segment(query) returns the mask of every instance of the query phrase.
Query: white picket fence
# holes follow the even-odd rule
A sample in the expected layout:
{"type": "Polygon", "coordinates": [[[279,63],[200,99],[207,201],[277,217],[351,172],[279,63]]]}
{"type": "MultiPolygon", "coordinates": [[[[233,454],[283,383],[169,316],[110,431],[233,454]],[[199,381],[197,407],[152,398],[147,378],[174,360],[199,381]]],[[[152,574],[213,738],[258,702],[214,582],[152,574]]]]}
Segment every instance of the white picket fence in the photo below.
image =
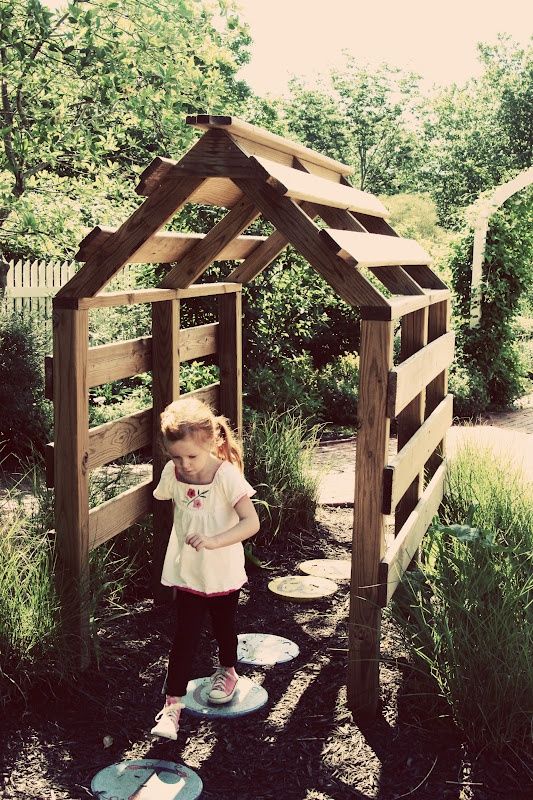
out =
{"type": "MultiPolygon", "coordinates": [[[[0,305],[5,312],[24,312],[29,311],[47,319],[52,317],[52,298],[57,292],[75,273],[80,266],[77,262],[58,261],[50,262],[39,260],[9,261],[9,269],[7,273],[7,282],[3,301],[0,305]]],[[[129,282],[129,269],[127,265],[121,272],[121,277],[124,284],[129,282]]]]}

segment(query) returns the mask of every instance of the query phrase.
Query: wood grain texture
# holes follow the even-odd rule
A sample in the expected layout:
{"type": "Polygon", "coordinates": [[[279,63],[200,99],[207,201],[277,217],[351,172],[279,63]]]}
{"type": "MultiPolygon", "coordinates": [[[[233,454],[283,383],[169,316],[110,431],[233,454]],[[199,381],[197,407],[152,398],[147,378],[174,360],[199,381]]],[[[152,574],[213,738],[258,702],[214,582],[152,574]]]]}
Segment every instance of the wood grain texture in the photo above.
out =
{"type": "Polygon", "coordinates": [[[213,227],[209,233],[190,250],[179,261],[166,275],[161,285],[165,288],[186,288],[196,281],[224,248],[252,222],[259,216],[259,211],[252,200],[245,197],[218,223],[213,227]]]}
{"type": "Polygon", "coordinates": [[[355,270],[350,268],[324,244],[319,235],[319,229],[305,212],[291,199],[278,194],[274,189],[266,184],[261,185],[255,182],[242,182],[241,187],[244,193],[250,195],[265,218],[271,222],[330,284],[344,300],[352,305],[387,305],[386,299],[355,270]]]}
{"type": "Polygon", "coordinates": [[[140,483],[117,496],[92,509],[89,514],[89,544],[91,550],[112,538],[132,525],[140,521],[152,511],[152,479],[148,478],[140,483]]]}
{"type": "Polygon", "coordinates": [[[88,384],[87,380],[88,312],[62,310],[53,312],[53,361],[54,411],[54,472],[56,480],[55,503],[55,524],[57,551],[57,571],[64,631],[71,640],[79,666],[85,668],[89,659],[89,596],[88,465],[88,384]]]}
{"type": "Polygon", "coordinates": [[[152,409],[148,408],[89,429],[88,446],[88,469],[93,469],[113,461],[135,451],[148,446],[152,440],[152,409]]]}
{"type": "Polygon", "coordinates": [[[219,403],[220,413],[228,418],[233,429],[242,437],[242,321],[242,297],[240,292],[230,295],[220,296],[218,300],[219,326],[219,356],[220,378],[219,403]]]}
{"type": "Polygon", "coordinates": [[[92,387],[109,382],[137,375],[149,371],[152,367],[152,340],[150,336],[136,339],[121,341],[89,348],[88,355],[88,386],[92,387]]]}
{"type": "Polygon", "coordinates": [[[378,600],[379,564],[385,553],[385,530],[381,504],[384,469],[388,452],[389,434],[389,421],[386,415],[387,379],[392,362],[394,327],[392,322],[361,321],[360,382],[358,409],[359,427],[355,479],[354,521],[349,622],[348,705],[357,719],[375,716],[379,695],[379,645],[381,610],[378,600]]]}
{"type": "MultiPolygon", "coordinates": [[[[193,247],[205,238],[205,234],[181,233],[170,231],[160,231],[151,236],[149,240],[134,254],[128,263],[167,263],[179,260],[193,247]]],[[[240,260],[245,258],[264,241],[266,237],[258,236],[238,236],[219,252],[214,260],[240,260]]],[[[81,242],[79,250],[75,257],[79,261],[86,261],[115,234],[116,229],[102,226],[98,226],[81,242]]]]}
{"type": "Polygon", "coordinates": [[[383,607],[388,604],[401,580],[404,573],[415,556],[418,549],[427,530],[438,510],[443,497],[446,473],[446,466],[443,462],[439,467],[437,471],[425,489],[420,499],[405,521],[380,564],[380,605],[383,607]]]}
{"type": "Polygon", "coordinates": [[[69,309],[90,310],[94,308],[113,307],[132,305],[151,302],[150,303],[162,302],[177,298],[176,290],[152,288],[154,289],[140,289],[110,292],[104,292],[91,297],[82,297],[78,298],[72,297],[53,297],[53,307],[58,309],[65,308],[69,309]]]}
{"type": "Polygon", "coordinates": [[[424,290],[408,275],[402,267],[392,267],[378,267],[370,268],[370,270],[393,295],[409,296],[424,294],[424,290]]]}
{"type": "Polygon", "coordinates": [[[383,513],[389,514],[394,512],[399,501],[411,483],[424,468],[425,464],[444,438],[446,432],[452,423],[453,409],[452,395],[447,395],[430,415],[423,424],[385,468],[383,500],[383,513]]]}
{"type": "MultiPolygon", "coordinates": [[[[451,301],[449,297],[440,302],[434,304],[429,308],[428,331],[428,341],[433,342],[449,331],[451,312],[451,301]]],[[[448,369],[443,369],[428,385],[426,391],[426,415],[431,414],[448,394],[448,369]]],[[[426,471],[429,476],[433,475],[445,457],[446,451],[446,439],[445,435],[426,465],[426,471]]]]}
{"type": "MultiPolygon", "coordinates": [[[[432,380],[449,366],[453,358],[455,335],[451,331],[425,346],[420,345],[420,349],[391,371],[393,379],[390,383],[391,389],[388,399],[388,411],[391,418],[396,417],[417,394],[424,391],[426,387],[432,380]]],[[[427,338],[427,319],[425,325],[427,338]]]]}
{"type": "Polygon", "coordinates": [[[293,156],[300,157],[312,163],[347,176],[353,173],[353,168],[315,151],[299,143],[269,132],[262,128],[250,124],[235,117],[216,115],[198,114],[187,116],[186,120],[187,124],[206,130],[210,128],[221,128],[227,131],[231,136],[240,137],[248,141],[259,144],[263,144],[272,149],[293,156]]]}
{"type": "MultiPolygon", "coordinates": [[[[179,363],[184,362],[189,360],[200,359],[216,353],[218,346],[218,323],[210,323],[203,325],[181,329],[179,333],[178,346],[178,353],[179,363]]],[[[234,297],[234,292],[230,295],[223,295],[221,296],[234,297]]]]}
{"type": "Polygon", "coordinates": [[[338,253],[346,253],[353,257],[359,267],[395,267],[416,264],[428,264],[432,259],[425,250],[414,240],[376,234],[369,234],[353,231],[343,231],[329,228],[322,231],[321,235],[334,251],[338,253]]]}

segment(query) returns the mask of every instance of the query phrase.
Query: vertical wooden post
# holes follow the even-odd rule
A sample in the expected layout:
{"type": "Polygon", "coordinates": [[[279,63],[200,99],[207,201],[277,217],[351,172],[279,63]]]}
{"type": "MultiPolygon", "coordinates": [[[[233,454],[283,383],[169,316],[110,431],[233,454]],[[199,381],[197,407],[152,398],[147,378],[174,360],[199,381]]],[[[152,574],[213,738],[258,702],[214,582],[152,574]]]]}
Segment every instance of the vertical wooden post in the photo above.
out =
{"type": "MultiPolygon", "coordinates": [[[[401,322],[401,360],[403,361],[425,346],[428,338],[428,309],[427,307],[403,316],[401,322]]],[[[398,416],[398,430],[397,437],[399,450],[407,443],[424,421],[425,401],[425,389],[414,398],[398,416]]],[[[395,532],[398,533],[422,495],[424,476],[422,471],[410,486],[397,506],[395,514],[395,532]]]]}
{"type": "Polygon", "coordinates": [[[220,372],[220,413],[228,418],[234,430],[242,437],[242,295],[240,291],[219,295],[219,322],[218,349],[220,372]]]}
{"type": "MultiPolygon", "coordinates": [[[[428,342],[435,340],[449,330],[450,324],[451,303],[449,299],[432,305],[429,309],[428,330],[428,342]]],[[[448,370],[444,370],[426,387],[426,418],[432,412],[446,395],[448,390],[448,370]]],[[[429,479],[433,475],[445,456],[445,440],[443,440],[432,457],[427,461],[426,468],[429,479]]]]}
{"type": "Polygon", "coordinates": [[[54,467],[55,481],[55,524],[57,548],[57,568],[58,588],[61,600],[63,632],[69,639],[69,648],[81,669],[89,664],[89,555],[88,452],[88,388],[87,373],[88,351],[88,311],[56,309],[53,316],[54,467]]]}
{"type": "MultiPolygon", "coordinates": [[[[166,406],[179,396],[179,371],[178,348],[180,317],[180,300],[175,299],[152,304],[152,365],[153,386],[152,390],[153,400],[153,484],[155,489],[167,459],[160,445],[160,415],[166,406]]],[[[169,537],[173,522],[173,511],[171,501],[153,501],[153,553],[152,576],[154,597],[157,603],[167,602],[170,593],[159,583],[169,537]]]]}
{"type": "Polygon", "coordinates": [[[358,414],[360,424],[357,442],[355,499],[349,622],[348,705],[356,717],[371,717],[376,714],[379,697],[379,646],[381,610],[378,600],[379,563],[385,552],[385,532],[382,508],[383,478],[388,452],[390,422],[386,413],[388,374],[392,366],[393,348],[393,322],[363,320],[361,324],[361,336],[358,414]]]}

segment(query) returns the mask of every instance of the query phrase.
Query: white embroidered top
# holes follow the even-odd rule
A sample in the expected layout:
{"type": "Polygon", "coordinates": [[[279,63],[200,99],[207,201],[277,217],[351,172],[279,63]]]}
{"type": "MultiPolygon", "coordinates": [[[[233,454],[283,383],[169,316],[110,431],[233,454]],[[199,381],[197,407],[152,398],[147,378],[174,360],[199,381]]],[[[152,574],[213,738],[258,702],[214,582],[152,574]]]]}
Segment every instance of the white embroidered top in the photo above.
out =
{"type": "Polygon", "coordinates": [[[221,595],[237,590],[247,581],[243,546],[241,542],[211,550],[203,549],[197,551],[185,542],[186,536],[192,533],[200,533],[206,536],[212,536],[230,529],[240,521],[234,507],[244,496],[252,497],[256,492],[235,465],[227,461],[221,463],[211,483],[198,485],[186,483],[179,479],[173,462],[169,461],[163,469],[159,483],[153,493],[157,500],[173,500],[174,512],[173,526],[167,549],[161,579],[162,585],[177,587],[202,595],[221,595]]]}

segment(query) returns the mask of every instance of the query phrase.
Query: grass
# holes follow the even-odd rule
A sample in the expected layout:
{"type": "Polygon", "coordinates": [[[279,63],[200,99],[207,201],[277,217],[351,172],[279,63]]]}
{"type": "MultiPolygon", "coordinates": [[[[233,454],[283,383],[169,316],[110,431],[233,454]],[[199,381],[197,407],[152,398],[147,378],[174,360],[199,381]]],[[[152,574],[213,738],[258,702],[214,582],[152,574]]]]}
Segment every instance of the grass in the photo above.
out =
{"type": "Polygon", "coordinates": [[[258,498],[257,509],[262,528],[256,539],[261,545],[283,549],[292,541],[297,541],[300,535],[313,530],[318,493],[318,479],[311,469],[312,454],[317,442],[319,429],[315,426],[310,428],[298,413],[289,411],[284,413],[267,415],[253,413],[246,427],[244,437],[245,473],[248,480],[256,489],[258,498]]]}
{"type": "Polygon", "coordinates": [[[472,744],[500,750],[506,746],[525,747],[532,744],[533,678],[533,495],[530,484],[505,461],[496,459],[491,450],[466,446],[451,464],[446,497],[441,507],[439,522],[434,524],[426,536],[418,570],[407,574],[402,589],[395,594],[394,611],[402,620],[415,658],[430,675],[436,688],[448,703],[454,720],[472,744]]]}

